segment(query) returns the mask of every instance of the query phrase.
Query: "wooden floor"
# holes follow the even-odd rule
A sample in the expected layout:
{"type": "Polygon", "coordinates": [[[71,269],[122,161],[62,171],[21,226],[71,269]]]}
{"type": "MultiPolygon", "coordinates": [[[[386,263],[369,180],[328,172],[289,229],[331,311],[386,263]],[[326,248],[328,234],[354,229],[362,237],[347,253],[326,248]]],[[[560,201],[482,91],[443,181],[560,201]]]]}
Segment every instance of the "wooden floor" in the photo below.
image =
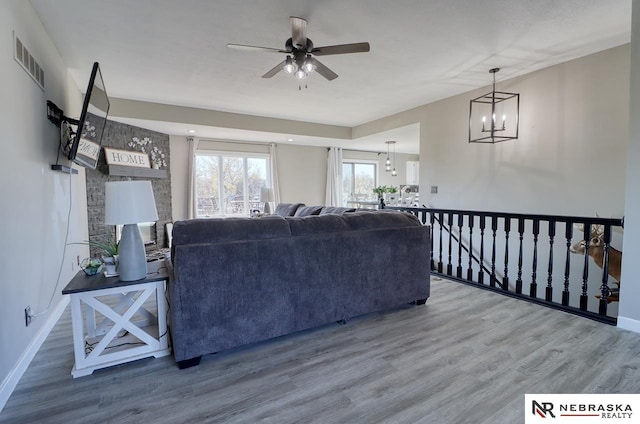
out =
{"type": "Polygon", "coordinates": [[[1,414],[0,423],[292,423],[519,423],[524,421],[524,393],[640,393],[640,335],[443,279],[432,283],[432,296],[425,306],[408,306],[397,310],[353,319],[343,326],[335,324],[216,355],[205,356],[200,366],[180,371],[170,357],[145,360],[95,372],[92,376],[72,379],[69,373],[73,365],[70,314],[66,311],[23,377],[1,414]]]}

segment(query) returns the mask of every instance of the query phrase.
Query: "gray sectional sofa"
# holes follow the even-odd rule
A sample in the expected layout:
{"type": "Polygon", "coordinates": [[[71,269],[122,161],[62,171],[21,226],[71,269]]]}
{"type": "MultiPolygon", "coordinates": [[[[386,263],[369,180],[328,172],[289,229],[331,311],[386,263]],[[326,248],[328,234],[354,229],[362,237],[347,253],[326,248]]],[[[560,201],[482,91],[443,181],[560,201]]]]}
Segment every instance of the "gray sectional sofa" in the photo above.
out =
{"type": "Polygon", "coordinates": [[[172,254],[169,269],[170,330],[175,358],[181,368],[198,364],[202,355],[219,351],[410,303],[424,304],[430,293],[429,267],[430,231],[412,215],[390,211],[364,211],[340,215],[330,214],[297,217],[273,215],[256,218],[224,218],[202,219],[175,222],[173,229],[172,254]]]}

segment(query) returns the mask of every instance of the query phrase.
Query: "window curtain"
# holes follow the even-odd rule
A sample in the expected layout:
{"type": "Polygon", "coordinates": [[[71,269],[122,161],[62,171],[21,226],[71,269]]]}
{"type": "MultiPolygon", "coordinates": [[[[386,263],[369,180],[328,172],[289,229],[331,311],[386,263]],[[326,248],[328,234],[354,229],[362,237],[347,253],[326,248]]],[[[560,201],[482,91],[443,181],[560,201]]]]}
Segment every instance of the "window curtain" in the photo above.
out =
{"type": "Polygon", "coordinates": [[[271,179],[271,187],[273,190],[274,197],[274,201],[276,206],[280,203],[280,196],[278,175],[277,156],[277,145],[274,143],[270,143],[269,147],[271,179]]]}
{"type": "Polygon", "coordinates": [[[197,205],[195,169],[196,154],[199,142],[199,138],[187,137],[187,141],[189,144],[188,171],[187,204],[187,217],[190,219],[196,218],[197,209],[197,205]]]}
{"type": "Polygon", "coordinates": [[[343,206],[342,191],[342,161],[343,157],[342,152],[342,148],[330,147],[328,154],[328,159],[326,193],[326,197],[325,204],[328,206],[343,206]]]}

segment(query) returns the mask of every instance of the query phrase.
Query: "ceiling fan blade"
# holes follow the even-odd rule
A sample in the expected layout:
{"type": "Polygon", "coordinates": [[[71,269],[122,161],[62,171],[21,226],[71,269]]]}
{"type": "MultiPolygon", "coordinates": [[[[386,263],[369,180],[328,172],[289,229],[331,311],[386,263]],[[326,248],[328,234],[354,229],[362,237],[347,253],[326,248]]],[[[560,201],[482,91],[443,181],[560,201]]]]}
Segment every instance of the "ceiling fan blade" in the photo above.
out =
{"type": "Polygon", "coordinates": [[[290,21],[292,29],[292,39],[293,45],[299,48],[299,49],[306,50],[307,42],[307,37],[306,33],[307,21],[301,18],[291,16],[290,21]]]}
{"type": "Polygon", "coordinates": [[[315,71],[326,79],[330,81],[331,81],[338,77],[338,75],[330,69],[320,62],[314,58],[312,58],[312,63],[316,66],[315,71]]]}
{"type": "Polygon", "coordinates": [[[270,78],[274,76],[283,69],[284,64],[285,66],[286,60],[280,63],[263,75],[262,74],[262,78],[270,78]]]}
{"type": "Polygon", "coordinates": [[[338,45],[317,47],[312,50],[311,53],[318,56],[329,55],[344,54],[353,53],[370,52],[370,46],[368,42],[362,42],[360,43],[355,43],[338,45]]]}
{"type": "Polygon", "coordinates": [[[235,50],[250,51],[258,51],[274,53],[287,53],[287,51],[285,50],[274,48],[254,46],[237,44],[227,44],[227,47],[235,50]]]}

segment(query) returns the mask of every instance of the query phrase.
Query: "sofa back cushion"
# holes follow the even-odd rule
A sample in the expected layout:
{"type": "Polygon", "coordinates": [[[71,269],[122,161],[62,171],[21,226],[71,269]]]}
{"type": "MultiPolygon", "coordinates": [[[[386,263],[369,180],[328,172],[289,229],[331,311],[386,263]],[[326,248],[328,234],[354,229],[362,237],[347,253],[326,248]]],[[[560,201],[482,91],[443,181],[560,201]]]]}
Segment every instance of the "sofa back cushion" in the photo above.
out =
{"type": "Polygon", "coordinates": [[[172,254],[176,245],[218,243],[247,240],[257,240],[287,237],[291,235],[288,223],[283,217],[272,215],[258,218],[240,217],[208,218],[178,221],[174,223],[172,241],[172,254]]]}
{"type": "Polygon", "coordinates": [[[293,216],[299,207],[306,206],[302,203],[279,203],[276,207],[274,214],[280,216],[284,217],[289,216],[293,216]]]}
{"type": "Polygon", "coordinates": [[[320,215],[325,215],[330,214],[337,215],[341,215],[345,213],[355,212],[356,210],[355,208],[339,207],[329,206],[327,206],[322,208],[320,215]]]}
{"type": "Polygon", "coordinates": [[[292,216],[299,217],[310,216],[315,215],[319,215],[321,211],[323,208],[323,206],[300,206],[296,211],[294,215],[292,216]]]}

